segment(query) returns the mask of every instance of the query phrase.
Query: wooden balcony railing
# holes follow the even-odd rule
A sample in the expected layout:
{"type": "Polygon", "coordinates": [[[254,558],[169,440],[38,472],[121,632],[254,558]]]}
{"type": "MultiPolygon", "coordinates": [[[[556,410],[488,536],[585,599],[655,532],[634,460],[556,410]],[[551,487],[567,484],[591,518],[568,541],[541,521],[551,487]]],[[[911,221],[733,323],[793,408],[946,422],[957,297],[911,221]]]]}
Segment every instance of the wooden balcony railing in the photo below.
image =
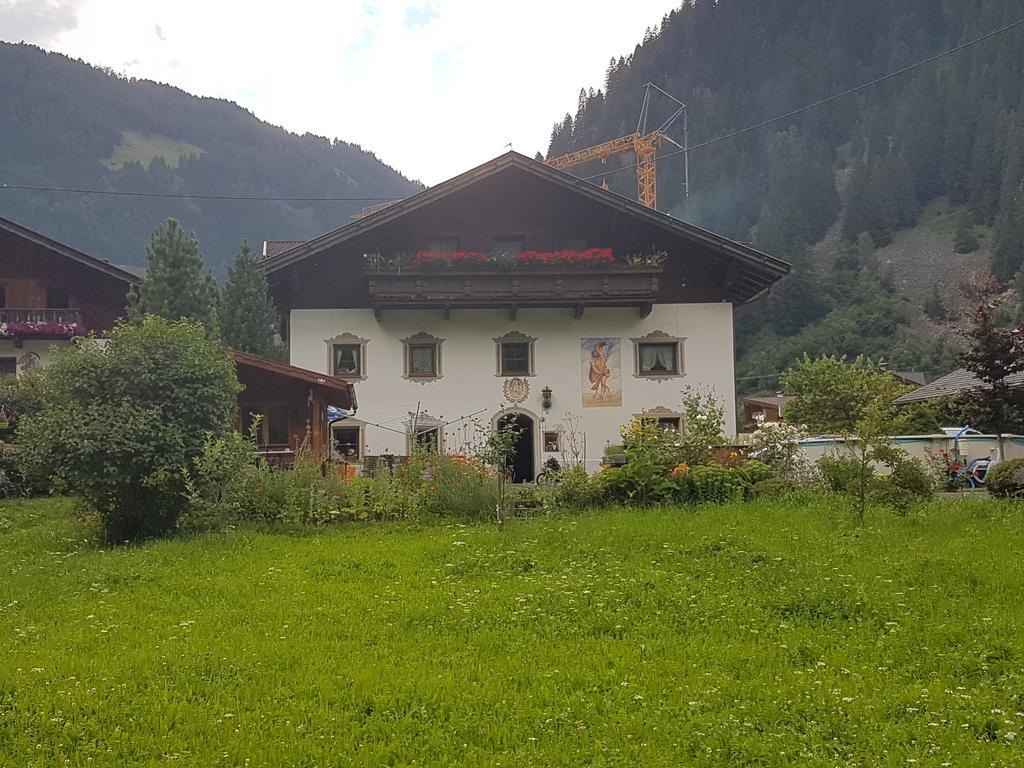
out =
{"type": "Polygon", "coordinates": [[[83,334],[85,330],[82,324],[80,309],[29,308],[0,308],[0,337],[53,339],[66,338],[83,334]]]}
{"type": "Polygon", "coordinates": [[[81,312],[77,309],[25,308],[0,308],[0,322],[7,323],[26,323],[64,324],[81,323],[81,312]]]}
{"type": "Polygon", "coordinates": [[[605,307],[628,306],[648,309],[657,296],[661,267],[632,267],[615,265],[606,267],[523,270],[404,270],[400,273],[367,271],[365,277],[371,302],[378,312],[385,309],[438,308],[448,309],[461,308],[546,308],[571,307],[581,314],[583,307],[605,307]]]}

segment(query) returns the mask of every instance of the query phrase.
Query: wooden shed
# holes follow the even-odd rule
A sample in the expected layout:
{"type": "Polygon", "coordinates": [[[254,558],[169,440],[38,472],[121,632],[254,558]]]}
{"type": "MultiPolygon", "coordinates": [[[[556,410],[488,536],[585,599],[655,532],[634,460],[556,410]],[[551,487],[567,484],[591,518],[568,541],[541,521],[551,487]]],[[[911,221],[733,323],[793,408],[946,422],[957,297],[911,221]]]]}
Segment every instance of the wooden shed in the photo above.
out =
{"type": "Polygon", "coordinates": [[[257,436],[258,449],[272,464],[290,467],[300,449],[308,450],[310,457],[325,461],[329,456],[330,430],[327,408],[331,406],[353,413],[357,407],[354,385],[342,379],[242,352],[232,351],[238,377],[244,389],[239,395],[236,413],[236,427],[245,434],[250,433],[255,413],[262,416],[257,436]]]}

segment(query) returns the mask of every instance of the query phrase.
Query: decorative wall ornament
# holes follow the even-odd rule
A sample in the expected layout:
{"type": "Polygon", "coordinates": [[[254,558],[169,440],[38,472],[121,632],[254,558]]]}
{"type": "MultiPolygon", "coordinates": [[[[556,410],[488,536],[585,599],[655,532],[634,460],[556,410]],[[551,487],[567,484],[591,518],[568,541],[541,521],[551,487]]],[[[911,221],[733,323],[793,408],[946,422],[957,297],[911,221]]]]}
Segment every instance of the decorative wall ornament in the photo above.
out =
{"type": "Polygon", "coordinates": [[[31,350],[21,355],[18,359],[17,362],[18,369],[23,373],[33,369],[39,365],[40,361],[40,356],[34,351],[31,350]]]}
{"type": "Polygon", "coordinates": [[[530,390],[528,381],[523,378],[518,377],[514,378],[506,379],[503,385],[503,392],[505,400],[515,405],[520,404],[526,400],[529,395],[530,390]]]}
{"type": "Polygon", "coordinates": [[[581,345],[582,402],[583,407],[622,407],[621,338],[582,338],[581,345]]]}

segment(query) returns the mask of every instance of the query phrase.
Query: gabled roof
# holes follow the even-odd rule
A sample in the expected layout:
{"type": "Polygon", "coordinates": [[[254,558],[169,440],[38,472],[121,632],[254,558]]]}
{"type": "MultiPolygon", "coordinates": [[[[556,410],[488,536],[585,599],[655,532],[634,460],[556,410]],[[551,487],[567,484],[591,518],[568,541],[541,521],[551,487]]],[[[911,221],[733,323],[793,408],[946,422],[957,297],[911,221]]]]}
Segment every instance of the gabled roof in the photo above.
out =
{"type": "Polygon", "coordinates": [[[264,240],[262,254],[264,258],[272,258],[305,242],[300,240],[298,241],[293,240],[285,241],[274,241],[264,240]]]}
{"type": "Polygon", "coordinates": [[[73,248],[9,220],[0,217],[0,228],[26,240],[33,242],[53,252],[130,284],[138,284],[142,278],[126,267],[122,267],[86,254],[73,248]]]}
{"type": "Polygon", "coordinates": [[[229,350],[237,366],[245,366],[324,388],[347,398],[350,405],[345,406],[354,410],[357,406],[354,384],[346,380],[284,363],[267,359],[256,355],[235,350],[229,350]]]}
{"type": "Polygon", "coordinates": [[[264,262],[265,271],[272,273],[372,230],[510,168],[517,168],[616,210],[653,224],[679,237],[712,249],[748,268],[749,274],[744,276],[754,287],[750,295],[758,294],[789,273],[790,264],[752,248],[644,206],[634,201],[516,152],[510,151],[471,170],[372,213],[325,234],[268,257],[264,262]]]}
{"type": "MultiPolygon", "coordinates": [[[[915,403],[941,397],[960,394],[986,386],[969,371],[961,368],[896,399],[893,403],[900,405],[915,403]]],[[[1024,373],[1017,373],[1006,377],[1006,383],[1012,387],[1024,387],[1024,373]]]]}

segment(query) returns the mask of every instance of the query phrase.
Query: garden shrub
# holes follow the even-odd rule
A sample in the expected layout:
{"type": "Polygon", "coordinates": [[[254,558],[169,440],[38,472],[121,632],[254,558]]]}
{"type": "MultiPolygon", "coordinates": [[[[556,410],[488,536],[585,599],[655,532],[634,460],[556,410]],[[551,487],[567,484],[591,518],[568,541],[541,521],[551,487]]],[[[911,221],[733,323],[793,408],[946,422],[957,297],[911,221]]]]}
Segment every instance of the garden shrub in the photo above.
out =
{"type": "MultiPolygon", "coordinates": [[[[827,455],[821,458],[818,463],[824,483],[828,489],[838,493],[854,493],[861,481],[862,469],[861,463],[854,457],[827,455]]],[[[868,468],[868,472],[873,476],[873,471],[868,468]]]]}
{"type": "Polygon", "coordinates": [[[771,467],[765,463],[755,459],[750,459],[741,463],[738,469],[738,473],[746,482],[752,486],[758,483],[772,478],[774,473],[771,467]]]}
{"type": "Polygon", "coordinates": [[[1024,458],[1001,462],[990,469],[985,479],[985,484],[990,494],[998,497],[1009,498],[1024,498],[1024,458]]]}
{"type": "Polygon", "coordinates": [[[752,485],[752,495],[756,498],[778,498],[794,493],[799,490],[799,486],[793,481],[787,478],[767,478],[752,485]]]}
{"type": "Polygon", "coordinates": [[[907,455],[905,451],[894,446],[884,446],[876,449],[877,459],[888,467],[890,474],[878,475],[871,464],[864,464],[855,458],[846,456],[825,456],[818,462],[828,489],[850,496],[857,496],[862,482],[866,497],[871,499],[874,503],[890,507],[899,511],[905,511],[912,503],[932,498],[935,487],[935,479],[923,462],[907,455]]]}
{"type": "Polygon", "coordinates": [[[689,477],[692,485],[693,500],[697,503],[722,503],[743,498],[746,482],[738,473],[726,467],[714,464],[692,467],[689,477]]]}
{"type": "MultiPolygon", "coordinates": [[[[592,507],[601,503],[601,490],[599,483],[598,476],[591,477],[583,466],[577,465],[563,470],[560,474],[558,483],[550,488],[546,500],[549,505],[556,508],[577,510],[592,507]]],[[[614,471],[609,469],[604,471],[610,472],[614,471]]]]}
{"type": "Polygon", "coordinates": [[[202,326],[147,316],[139,325],[118,325],[103,344],[94,339],[83,339],[74,347],[60,352],[42,372],[41,403],[20,418],[18,429],[19,467],[31,481],[53,480],[59,488],[77,495],[99,516],[107,543],[165,534],[173,530],[188,501],[183,476],[210,436],[227,435],[239,387],[232,360],[224,356],[219,343],[209,340],[202,326]]]}
{"type": "Polygon", "coordinates": [[[817,483],[819,479],[815,466],[807,457],[799,441],[808,435],[803,427],[785,422],[770,422],[762,419],[750,439],[750,457],[768,465],[776,476],[788,478],[802,485],[812,485],[817,483]]]}
{"type": "Polygon", "coordinates": [[[627,464],[621,467],[604,469],[597,477],[602,497],[610,502],[625,503],[640,506],[648,506],[673,500],[674,487],[663,464],[655,460],[653,456],[645,452],[631,455],[627,464]]]}

